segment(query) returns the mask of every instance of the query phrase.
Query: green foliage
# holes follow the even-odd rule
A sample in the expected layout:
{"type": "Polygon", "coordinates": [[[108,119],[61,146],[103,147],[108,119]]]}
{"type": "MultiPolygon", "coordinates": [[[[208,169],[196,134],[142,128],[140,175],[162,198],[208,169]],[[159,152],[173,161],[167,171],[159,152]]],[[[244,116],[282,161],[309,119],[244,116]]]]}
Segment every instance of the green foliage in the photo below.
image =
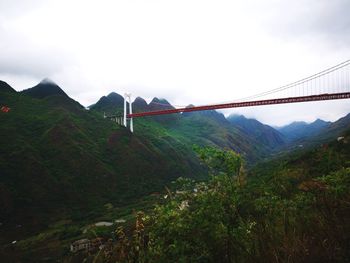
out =
{"type": "Polygon", "coordinates": [[[76,225],[67,225],[69,226],[65,226],[60,234],[59,239],[61,240],[65,240],[77,237],[77,236],[81,235],[82,232],[80,228],[76,225]]]}
{"type": "Polygon", "coordinates": [[[109,238],[112,237],[113,229],[112,227],[108,226],[98,226],[94,227],[90,227],[87,232],[86,235],[87,238],[92,239],[99,237],[109,238]]]}
{"type": "Polygon", "coordinates": [[[201,148],[197,146],[194,146],[194,149],[197,153],[199,157],[211,170],[212,174],[218,174],[222,173],[233,176],[239,175],[242,164],[242,157],[233,151],[228,149],[225,152],[217,148],[209,147],[201,148]]]}
{"type": "Polygon", "coordinates": [[[350,178],[350,168],[346,168],[348,169],[342,169],[336,172],[334,172],[329,175],[317,179],[321,182],[325,183],[326,186],[327,184],[327,193],[336,198],[341,198],[345,197],[349,194],[350,178]]]}
{"type": "MultiPolygon", "coordinates": [[[[222,151],[217,148],[195,147],[196,156],[191,146],[195,143],[202,146],[228,147],[247,154],[244,158],[252,161],[269,152],[260,144],[220,120],[219,115],[212,119],[202,113],[161,121],[151,118],[135,119],[135,130],[140,132],[132,135],[125,129],[108,120],[104,120],[100,112],[84,110],[79,104],[64,96],[51,96],[41,100],[15,93],[0,92],[0,102],[11,107],[9,114],[1,114],[0,143],[0,205],[2,209],[0,221],[13,224],[23,224],[31,237],[18,242],[18,248],[28,251],[26,263],[31,261],[30,252],[42,255],[42,248],[48,251],[62,242],[67,249],[70,239],[81,237],[81,224],[60,225],[41,232],[37,229],[31,229],[32,224],[44,227],[54,220],[70,217],[74,221],[85,222],[104,217],[130,219],[132,211],[139,209],[140,205],[131,205],[113,214],[114,208],[130,202],[145,194],[159,190],[164,185],[181,176],[164,194],[167,198],[150,215],[136,214],[135,226],[120,229],[118,236],[112,234],[112,228],[103,227],[87,233],[88,237],[104,236],[118,240],[114,245],[110,242],[97,257],[102,262],[276,262],[344,261],[349,258],[350,245],[349,170],[350,148],[346,143],[349,139],[348,133],[343,142],[334,142],[314,150],[263,164],[255,169],[246,178],[242,166],[242,157],[231,150],[222,151]],[[209,176],[199,164],[199,159],[208,166],[209,176]],[[209,180],[205,182],[198,182],[193,178],[209,180]]],[[[1,243],[8,244],[16,232],[8,237],[0,237],[1,243]]]]}
{"type": "MultiPolygon", "coordinates": [[[[6,114],[0,114],[0,166],[1,170],[0,183],[0,205],[2,209],[0,216],[0,222],[6,222],[22,224],[28,217],[39,224],[46,224],[60,216],[72,217],[78,221],[99,216],[103,210],[103,204],[121,205],[155,191],[159,191],[165,183],[175,180],[179,175],[198,177],[202,169],[194,153],[183,142],[170,140],[169,135],[161,125],[150,124],[145,121],[136,124],[137,129],[142,130],[142,125],[148,125],[149,130],[145,129],[145,133],[132,134],[126,129],[109,120],[103,119],[102,114],[94,111],[88,111],[66,96],[51,96],[39,99],[17,93],[0,92],[0,103],[11,106],[11,111],[6,114]],[[18,219],[19,222],[11,222],[18,219]]],[[[24,224],[26,228],[30,229],[30,225],[24,224]]]]}
{"type": "Polygon", "coordinates": [[[241,167],[241,163],[237,154],[206,148],[197,150],[201,159],[210,166],[213,175],[208,182],[198,182],[180,177],[174,184],[173,190],[167,189],[166,196],[166,203],[155,208],[154,212],[142,229],[142,253],[135,254],[135,241],[131,242],[126,250],[134,257],[125,257],[123,262],[173,262],[337,262],[344,262],[349,258],[350,224],[350,169],[341,168],[328,174],[314,176],[298,174],[301,170],[294,170],[285,166],[284,169],[259,176],[252,176],[243,183],[236,180],[241,167]]]}

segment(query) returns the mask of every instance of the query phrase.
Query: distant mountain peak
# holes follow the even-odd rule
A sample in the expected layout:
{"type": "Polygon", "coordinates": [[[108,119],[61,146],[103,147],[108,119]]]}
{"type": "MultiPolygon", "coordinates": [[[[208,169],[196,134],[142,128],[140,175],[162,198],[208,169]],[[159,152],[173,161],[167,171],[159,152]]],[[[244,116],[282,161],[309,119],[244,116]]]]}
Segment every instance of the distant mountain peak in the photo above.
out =
{"type": "Polygon", "coordinates": [[[45,79],[41,80],[39,84],[52,84],[58,86],[54,81],[48,78],[43,78],[45,79]]]}
{"type": "MultiPolygon", "coordinates": [[[[293,121],[293,122],[288,125],[308,125],[308,123],[304,121],[293,121]]],[[[286,126],[288,126],[287,124],[286,126]]]]}
{"type": "Polygon", "coordinates": [[[192,104],[190,104],[185,107],[188,108],[196,107],[192,104]]]}
{"type": "Polygon", "coordinates": [[[63,96],[69,98],[69,96],[53,81],[48,78],[44,78],[40,83],[33,87],[22,91],[22,93],[30,96],[35,98],[39,98],[39,99],[51,96],[58,95],[63,96]]]}
{"type": "Polygon", "coordinates": [[[317,134],[323,129],[324,129],[331,124],[331,122],[327,122],[323,120],[319,119],[317,119],[313,122],[309,123],[302,121],[295,121],[289,124],[278,129],[289,141],[295,141],[299,139],[305,138],[313,136],[317,134]]]}
{"type": "MultiPolygon", "coordinates": [[[[104,111],[111,114],[114,113],[117,109],[119,110],[123,108],[124,106],[124,97],[119,94],[115,92],[111,92],[106,96],[102,96],[94,105],[89,108],[92,110],[97,110],[104,111]]],[[[127,104],[128,105],[129,105],[128,101],[127,104]]]]}
{"type": "Polygon", "coordinates": [[[250,118],[240,114],[230,114],[227,118],[231,123],[234,122],[253,122],[263,124],[261,125],[272,127],[268,125],[267,125],[263,123],[262,123],[256,119],[254,118],[250,118]]]}
{"type": "Polygon", "coordinates": [[[136,97],[136,100],[135,98],[134,103],[146,103],[147,105],[147,102],[141,97],[136,97]]]}
{"type": "Polygon", "coordinates": [[[233,120],[242,119],[247,119],[244,115],[236,114],[230,114],[228,118],[229,119],[233,120]]]}
{"type": "Polygon", "coordinates": [[[106,98],[110,101],[110,103],[118,104],[119,105],[120,103],[124,103],[124,97],[119,94],[115,92],[112,92],[108,94],[106,98]]]}
{"type": "Polygon", "coordinates": [[[108,94],[107,97],[111,98],[112,97],[123,97],[121,95],[115,92],[112,92],[108,94]]]}
{"type": "Polygon", "coordinates": [[[166,99],[160,98],[154,97],[156,98],[153,98],[151,102],[150,102],[148,106],[149,106],[150,110],[159,110],[170,109],[174,109],[174,108],[166,99]]]}
{"type": "Polygon", "coordinates": [[[153,103],[157,103],[162,104],[171,105],[166,99],[162,98],[160,98],[154,97],[150,103],[150,104],[153,103]]]}
{"type": "Polygon", "coordinates": [[[134,111],[139,112],[144,111],[148,111],[148,105],[146,101],[142,98],[141,97],[137,97],[134,101],[132,105],[133,105],[134,111]]]}
{"type": "Polygon", "coordinates": [[[324,124],[328,124],[331,122],[325,121],[324,120],[317,118],[319,119],[317,119],[312,123],[315,124],[322,124],[320,125],[324,124]]]}

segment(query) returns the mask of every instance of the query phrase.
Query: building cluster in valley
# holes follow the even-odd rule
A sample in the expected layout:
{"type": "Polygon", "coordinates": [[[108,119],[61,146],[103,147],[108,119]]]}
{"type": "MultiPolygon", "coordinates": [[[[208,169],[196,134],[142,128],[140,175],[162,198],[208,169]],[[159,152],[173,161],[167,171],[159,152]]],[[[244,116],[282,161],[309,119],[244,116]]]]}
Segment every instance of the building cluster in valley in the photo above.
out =
{"type": "Polygon", "coordinates": [[[70,245],[70,251],[74,253],[79,252],[84,252],[82,251],[88,252],[100,250],[104,248],[105,239],[104,241],[104,239],[99,237],[100,238],[90,239],[81,239],[74,242],[70,245]]]}

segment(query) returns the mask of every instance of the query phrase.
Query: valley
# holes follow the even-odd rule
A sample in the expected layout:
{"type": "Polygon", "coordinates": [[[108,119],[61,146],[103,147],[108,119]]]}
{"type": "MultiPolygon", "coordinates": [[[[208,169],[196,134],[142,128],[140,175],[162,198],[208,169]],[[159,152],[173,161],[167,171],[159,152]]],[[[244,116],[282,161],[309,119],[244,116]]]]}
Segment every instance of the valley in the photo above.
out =
{"type": "MultiPolygon", "coordinates": [[[[260,191],[256,184],[260,183],[277,195],[281,195],[289,200],[302,187],[307,188],[310,180],[342,171],[348,175],[350,153],[349,148],[350,114],[334,122],[316,121],[312,123],[295,123],[275,129],[256,120],[239,115],[231,115],[226,118],[223,114],[214,110],[140,118],[134,120],[135,133],[102,116],[123,112],[123,97],[114,92],[101,98],[87,109],[71,98],[58,86],[46,78],[35,87],[17,92],[5,82],[0,82],[0,104],[10,108],[9,112],[1,112],[0,143],[0,204],[2,208],[0,216],[0,256],[7,262],[50,262],[64,258],[68,262],[80,262],[85,258],[91,261],[98,254],[72,253],[70,246],[77,240],[103,238],[103,245],[112,239],[110,247],[116,246],[115,231],[122,227],[127,237],[132,240],[139,211],[151,217],[159,209],[170,208],[169,197],[177,194],[174,182],[180,178],[190,180],[192,185],[196,183],[211,184],[213,170],[209,165],[205,165],[197,149],[219,149],[237,153],[242,162],[241,174],[247,184],[247,201],[251,198],[249,190],[259,195],[260,191]],[[113,223],[96,227],[96,222],[113,223]]],[[[143,98],[137,98],[133,103],[134,112],[150,111],[174,108],[167,100],[155,98],[148,104],[143,98]]],[[[346,202],[350,192],[342,191],[342,197],[346,202]]],[[[344,204],[344,218],[348,218],[348,207],[344,204]]],[[[344,179],[339,187],[346,187],[348,180],[344,179]]],[[[134,249],[131,245],[127,248],[130,253],[134,249]]]]}

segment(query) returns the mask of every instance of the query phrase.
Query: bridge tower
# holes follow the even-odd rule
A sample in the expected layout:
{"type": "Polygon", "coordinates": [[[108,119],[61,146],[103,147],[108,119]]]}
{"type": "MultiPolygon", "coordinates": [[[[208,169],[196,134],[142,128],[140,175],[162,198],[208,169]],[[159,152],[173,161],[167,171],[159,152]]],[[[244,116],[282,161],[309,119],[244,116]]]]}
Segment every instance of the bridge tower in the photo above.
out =
{"type": "MultiPolygon", "coordinates": [[[[131,94],[125,93],[124,96],[124,126],[127,127],[127,98],[129,102],[129,114],[132,114],[132,107],[131,94]]],[[[133,132],[133,118],[131,117],[130,116],[129,121],[130,131],[133,132]]]]}

